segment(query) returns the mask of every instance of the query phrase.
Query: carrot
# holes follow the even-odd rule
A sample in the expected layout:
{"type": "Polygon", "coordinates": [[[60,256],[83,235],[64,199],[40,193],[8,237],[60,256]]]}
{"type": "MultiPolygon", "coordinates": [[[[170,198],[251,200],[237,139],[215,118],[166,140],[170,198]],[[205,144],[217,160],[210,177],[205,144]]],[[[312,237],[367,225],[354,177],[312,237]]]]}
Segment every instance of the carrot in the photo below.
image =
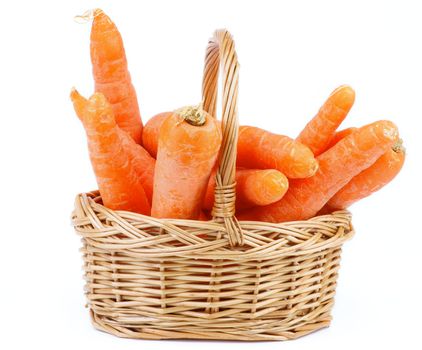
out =
{"type": "Polygon", "coordinates": [[[400,171],[404,163],[405,157],[405,150],[402,144],[402,140],[398,140],[394,146],[385,153],[371,166],[354,177],[327,202],[326,206],[329,211],[344,209],[348,207],[357,201],[368,196],[377,191],[393,180],[400,171]]]}
{"type": "Polygon", "coordinates": [[[289,178],[305,178],[314,175],[318,168],[318,164],[311,151],[308,147],[286,136],[274,134],[259,128],[248,126],[240,126],[237,153],[237,166],[253,169],[277,169],[289,178]]]}
{"type": "Polygon", "coordinates": [[[104,94],[112,106],[116,121],[120,128],[127,132],[137,143],[141,143],[142,127],[143,129],[136,93],[132,84],[130,74],[128,70],[126,55],[122,39],[118,29],[108,16],[101,9],[95,9],[93,15],[93,21],[91,31],[91,43],[90,48],[92,65],[96,91],[104,94]]]}
{"type": "Polygon", "coordinates": [[[203,221],[207,221],[211,220],[211,216],[207,213],[203,211],[200,211],[199,215],[198,220],[203,221]]]}
{"type": "Polygon", "coordinates": [[[347,85],[343,85],[334,90],[315,116],[305,127],[299,135],[296,140],[308,146],[317,157],[321,153],[326,149],[336,130],[345,118],[354,103],[355,93],[353,89],[347,85]]]}
{"type": "Polygon", "coordinates": [[[149,119],[145,125],[143,129],[142,138],[142,144],[145,149],[150,153],[150,155],[156,158],[157,154],[159,132],[162,124],[167,117],[173,113],[170,112],[164,112],[156,115],[149,119]]]}
{"type": "MultiPolygon", "coordinates": [[[[273,169],[264,170],[248,169],[236,169],[236,209],[243,209],[255,206],[261,206],[273,203],[281,199],[288,189],[288,180],[285,175],[278,171],[273,169]]],[[[209,181],[206,194],[204,199],[203,208],[207,210],[211,210],[214,203],[215,171],[209,181]]]]}
{"type": "Polygon", "coordinates": [[[352,133],[356,131],[358,129],[355,127],[350,127],[336,132],[333,137],[332,137],[325,150],[323,151],[325,151],[332,147],[336,144],[341,140],[352,133]]]}
{"type": "Polygon", "coordinates": [[[167,117],[163,123],[160,130],[156,166],[154,178],[154,187],[151,216],[163,218],[197,219],[200,213],[202,203],[210,176],[218,155],[222,137],[217,121],[199,107],[185,107],[167,117]]]}
{"type": "Polygon", "coordinates": [[[90,157],[104,205],[110,209],[119,210],[126,210],[148,215],[150,214],[150,205],[139,177],[133,162],[131,154],[127,150],[127,140],[135,142],[117,126],[112,109],[103,94],[97,92],[88,100],[83,97],[74,89],[71,93],[71,98],[76,112],[83,124],[87,134],[89,153],[90,157]]]}
{"type": "Polygon", "coordinates": [[[379,121],[360,128],[339,142],[333,147],[318,157],[319,169],[315,176],[305,179],[292,180],[288,191],[281,200],[273,204],[244,211],[237,217],[241,219],[277,222],[308,219],[316,214],[334,194],[347,184],[353,177],[371,165],[384,153],[391,147],[398,134],[396,126],[391,121],[379,121]]]}
{"type": "Polygon", "coordinates": [[[148,199],[151,204],[152,202],[153,190],[153,186],[155,166],[155,160],[142,146],[138,144],[126,133],[122,138],[124,141],[124,145],[125,151],[127,151],[132,159],[133,165],[135,167],[137,175],[142,184],[148,199]]]}

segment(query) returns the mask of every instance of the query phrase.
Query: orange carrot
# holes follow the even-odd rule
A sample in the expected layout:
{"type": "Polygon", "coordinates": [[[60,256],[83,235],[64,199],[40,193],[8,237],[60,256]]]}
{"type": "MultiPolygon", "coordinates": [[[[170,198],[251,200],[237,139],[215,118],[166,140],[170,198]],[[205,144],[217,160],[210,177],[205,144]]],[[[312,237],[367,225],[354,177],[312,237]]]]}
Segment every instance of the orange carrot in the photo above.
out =
{"type": "Polygon", "coordinates": [[[201,210],[199,214],[198,220],[203,221],[207,221],[211,220],[211,216],[207,213],[201,210]]]}
{"type": "Polygon", "coordinates": [[[103,94],[97,92],[88,100],[81,96],[76,90],[72,90],[71,97],[76,112],[83,124],[87,134],[89,151],[90,157],[104,205],[111,209],[118,210],[126,210],[148,215],[150,214],[150,205],[139,177],[134,165],[131,154],[127,150],[127,140],[134,142],[129,136],[118,127],[115,120],[112,109],[103,94]]]}
{"type": "Polygon", "coordinates": [[[157,155],[158,142],[159,132],[162,124],[167,117],[173,113],[169,112],[164,112],[156,115],[149,119],[145,125],[143,129],[142,137],[142,141],[143,147],[150,153],[151,157],[152,155],[155,159],[157,155]]]}
{"type": "Polygon", "coordinates": [[[326,149],[336,130],[347,115],[354,102],[355,96],[354,90],[346,84],[335,89],[320,109],[317,114],[305,127],[299,135],[296,140],[308,146],[317,157],[321,153],[326,149]]]}
{"type": "Polygon", "coordinates": [[[142,146],[138,144],[125,132],[125,137],[122,137],[124,144],[125,151],[127,151],[132,159],[133,165],[135,167],[137,175],[143,186],[148,199],[151,204],[152,202],[153,190],[153,186],[155,166],[155,160],[142,146]]]}
{"type": "Polygon", "coordinates": [[[341,140],[352,133],[356,131],[358,129],[355,127],[349,127],[351,128],[347,128],[340,131],[337,131],[331,139],[329,143],[324,151],[325,151],[332,147],[336,144],[341,140]]]}
{"type": "MultiPolygon", "coordinates": [[[[281,199],[288,189],[288,179],[279,171],[272,169],[263,170],[247,169],[236,169],[236,209],[243,209],[255,206],[261,206],[273,203],[281,199]]],[[[206,194],[204,199],[203,208],[207,210],[211,210],[213,206],[214,202],[215,176],[215,171],[210,178],[208,185],[206,194]]]]}
{"type": "Polygon", "coordinates": [[[128,70],[125,50],[121,36],[116,26],[102,10],[96,9],[93,14],[93,20],[91,32],[91,44],[90,48],[92,65],[96,91],[103,93],[112,106],[116,121],[119,127],[128,133],[137,143],[141,143],[142,127],[142,123],[136,93],[131,81],[131,78],[128,70]]]}
{"type": "Polygon", "coordinates": [[[326,205],[329,211],[344,209],[348,207],[357,201],[368,196],[377,191],[393,180],[400,171],[404,163],[405,157],[405,150],[402,144],[402,140],[398,140],[395,145],[384,154],[371,166],[354,177],[340,190],[330,199],[326,205]]]}
{"type": "Polygon", "coordinates": [[[152,216],[163,218],[197,219],[200,213],[202,203],[210,176],[218,155],[222,136],[216,120],[198,107],[186,107],[170,115],[163,123],[160,130],[156,166],[154,180],[154,189],[152,205],[152,216]]]}
{"type": "Polygon", "coordinates": [[[274,134],[259,128],[248,126],[240,126],[237,153],[237,166],[253,169],[277,169],[289,178],[305,178],[314,175],[318,168],[318,164],[311,151],[308,147],[286,136],[274,134]]]}
{"type": "Polygon", "coordinates": [[[319,169],[315,175],[306,179],[291,180],[289,189],[284,197],[276,203],[262,207],[258,207],[245,211],[238,216],[239,219],[279,222],[308,219],[316,214],[334,194],[347,184],[353,177],[371,165],[392,146],[398,134],[397,127],[390,121],[379,121],[360,128],[339,142],[333,147],[318,157],[319,169]]]}

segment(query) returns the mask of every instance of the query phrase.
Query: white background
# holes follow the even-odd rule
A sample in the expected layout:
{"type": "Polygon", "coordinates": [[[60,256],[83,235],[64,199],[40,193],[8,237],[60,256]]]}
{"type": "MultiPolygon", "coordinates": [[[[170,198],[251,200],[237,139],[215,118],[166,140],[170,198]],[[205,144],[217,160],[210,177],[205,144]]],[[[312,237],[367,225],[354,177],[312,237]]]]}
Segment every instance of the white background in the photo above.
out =
{"type": "Polygon", "coordinates": [[[5,349],[29,348],[92,349],[213,349],[224,346],[236,349],[338,349],[397,346],[406,349],[420,349],[422,252],[421,204],[422,102],[422,11],[417,1],[157,1],[60,1],[39,1],[0,1],[0,69],[1,229],[0,348],[5,349]],[[101,7],[114,19],[124,38],[132,77],[137,90],[144,121],[156,113],[199,102],[204,52],[207,41],[215,28],[227,27],[234,36],[241,65],[239,110],[242,123],[256,125],[295,137],[335,86],[347,83],[356,89],[356,102],[344,126],[359,126],[378,119],[390,118],[398,125],[408,151],[407,160],[402,172],[389,187],[352,207],[356,235],[344,248],[332,326],[302,339],[289,342],[252,343],[227,343],[184,341],[138,341],[119,339],[92,329],[84,304],[80,242],[70,226],[70,215],[75,194],[96,188],[88,159],[83,129],[73,113],[68,97],[71,87],[76,86],[85,96],[93,92],[89,55],[89,24],[74,24],[73,16],[93,7],[101,7]]]}

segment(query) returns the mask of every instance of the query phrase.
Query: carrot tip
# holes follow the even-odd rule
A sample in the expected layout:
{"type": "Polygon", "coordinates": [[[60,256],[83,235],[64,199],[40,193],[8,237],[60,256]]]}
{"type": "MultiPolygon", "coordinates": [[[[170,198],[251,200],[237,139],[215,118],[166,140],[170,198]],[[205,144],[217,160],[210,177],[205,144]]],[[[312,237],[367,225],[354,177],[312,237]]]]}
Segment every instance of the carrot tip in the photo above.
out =
{"type": "Polygon", "coordinates": [[[394,124],[390,123],[392,124],[390,125],[385,126],[383,132],[384,136],[392,140],[394,140],[398,138],[398,132],[397,128],[394,124]]]}
{"type": "Polygon", "coordinates": [[[70,97],[72,101],[80,97],[81,96],[78,91],[75,87],[72,87],[70,94],[70,97]]]}
{"type": "Polygon", "coordinates": [[[355,100],[355,92],[350,86],[346,85],[342,85],[333,91],[330,97],[336,95],[336,105],[337,105],[344,108],[350,109],[352,106],[355,100]]]}
{"type": "Polygon", "coordinates": [[[406,153],[406,149],[403,144],[403,140],[402,139],[398,139],[396,143],[392,146],[392,150],[397,153],[406,153]]]}
{"type": "Polygon", "coordinates": [[[79,91],[74,87],[72,87],[70,95],[70,98],[74,103],[78,101],[79,102],[87,102],[87,99],[79,93],[79,91]]]}
{"type": "Polygon", "coordinates": [[[91,9],[84,12],[83,14],[74,16],[74,20],[76,23],[83,24],[87,23],[91,21],[97,16],[103,12],[101,9],[97,8],[95,9],[91,9]]]}
{"type": "Polygon", "coordinates": [[[346,84],[342,84],[344,85],[341,85],[332,91],[331,96],[339,92],[348,92],[352,95],[356,94],[355,93],[354,89],[350,86],[346,84]]]}
{"type": "Polygon", "coordinates": [[[311,175],[309,176],[311,176],[315,175],[319,168],[319,164],[317,160],[316,159],[312,166],[311,171],[311,175]]]}

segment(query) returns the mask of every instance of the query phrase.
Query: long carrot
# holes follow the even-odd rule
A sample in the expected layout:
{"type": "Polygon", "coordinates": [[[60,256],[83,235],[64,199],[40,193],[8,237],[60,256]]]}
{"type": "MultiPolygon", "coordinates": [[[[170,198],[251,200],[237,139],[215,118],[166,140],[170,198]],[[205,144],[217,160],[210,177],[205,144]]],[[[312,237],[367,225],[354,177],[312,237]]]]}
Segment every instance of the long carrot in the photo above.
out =
{"type": "Polygon", "coordinates": [[[151,154],[155,159],[157,155],[159,132],[162,124],[167,117],[173,113],[171,112],[164,112],[156,115],[149,119],[145,125],[143,129],[142,138],[142,144],[145,149],[151,154]]]}
{"type": "Polygon", "coordinates": [[[154,189],[152,205],[152,216],[163,218],[197,219],[200,213],[202,203],[210,176],[218,155],[222,136],[216,120],[210,116],[199,107],[188,107],[171,114],[163,123],[160,130],[156,166],[154,180],[154,189]]]}
{"type": "Polygon", "coordinates": [[[341,209],[345,209],[357,201],[368,196],[377,191],[393,180],[400,171],[404,163],[405,157],[405,150],[400,139],[394,146],[385,153],[371,166],[354,177],[340,190],[330,199],[326,205],[328,211],[332,211],[341,209]]]}
{"type": "Polygon", "coordinates": [[[115,210],[126,210],[148,215],[150,214],[150,205],[135,167],[133,163],[133,159],[127,147],[128,140],[134,142],[129,136],[118,127],[115,120],[112,109],[103,94],[97,92],[88,100],[81,96],[76,90],[72,90],[71,97],[76,113],[82,122],[86,131],[90,157],[104,205],[115,210]]]}
{"type": "MultiPolygon", "coordinates": [[[[264,170],[248,169],[236,169],[236,209],[243,209],[255,206],[264,206],[275,202],[281,199],[288,189],[288,180],[286,176],[277,170],[271,169],[264,170]]],[[[213,173],[208,184],[206,194],[204,199],[203,208],[207,210],[211,210],[214,203],[215,173],[213,173]]]]}
{"type": "Polygon", "coordinates": [[[318,163],[311,151],[308,147],[286,136],[274,134],[259,128],[248,126],[241,126],[239,132],[237,155],[237,166],[253,169],[277,169],[289,178],[305,178],[314,175],[318,168],[318,163]]]}
{"type": "Polygon", "coordinates": [[[393,145],[398,133],[396,126],[390,121],[379,121],[362,127],[339,142],[333,147],[318,157],[319,171],[312,177],[305,179],[291,180],[289,189],[284,197],[279,201],[273,204],[244,211],[237,217],[243,219],[276,222],[307,219],[315,215],[335,193],[343,187],[356,175],[372,164],[393,145]]]}
{"type": "Polygon", "coordinates": [[[91,32],[91,43],[90,48],[92,65],[96,91],[103,93],[112,106],[116,121],[120,128],[127,132],[137,143],[141,143],[142,127],[142,123],[136,93],[131,81],[131,79],[128,69],[125,51],[121,36],[116,26],[102,10],[96,9],[93,14],[93,20],[91,32]]]}
{"type": "Polygon", "coordinates": [[[336,130],[347,115],[354,102],[355,96],[354,90],[350,87],[346,85],[343,85],[334,90],[315,116],[305,127],[299,135],[296,140],[308,146],[313,152],[317,156],[323,152],[332,138],[336,130]]]}

